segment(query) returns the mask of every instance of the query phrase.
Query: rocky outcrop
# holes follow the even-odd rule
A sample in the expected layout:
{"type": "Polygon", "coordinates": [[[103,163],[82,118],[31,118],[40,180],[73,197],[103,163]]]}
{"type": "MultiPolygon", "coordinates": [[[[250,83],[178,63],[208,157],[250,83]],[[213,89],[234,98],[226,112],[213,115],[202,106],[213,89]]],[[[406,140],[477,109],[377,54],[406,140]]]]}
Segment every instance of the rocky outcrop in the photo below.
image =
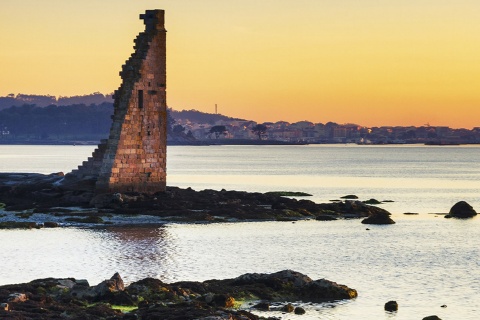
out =
{"type": "Polygon", "coordinates": [[[385,311],[393,312],[398,311],[398,303],[395,301],[388,301],[385,305],[384,307],[385,311]]]}
{"type": "MultiPolygon", "coordinates": [[[[224,319],[258,319],[258,317],[245,310],[232,309],[238,300],[264,300],[263,305],[257,304],[257,309],[268,310],[272,301],[311,301],[315,302],[351,299],[358,295],[355,290],[324,279],[314,280],[303,274],[289,270],[268,274],[246,274],[233,279],[219,280],[211,280],[203,282],[180,282],[168,284],[156,279],[148,278],[133,283],[125,288],[119,274],[91,288],[85,280],[67,279],[42,279],[23,284],[0,286],[0,302],[5,301],[0,309],[0,319],[47,319],[68,317],[74,319],[177,319],[224,319]],[[111,305],[130,306],[138,308],[128,313],[122,313],[111,305]]],[[[304,314],[305,310],[287,303],[288,312],[304,314]]]]}
{"type": "Polygon", "coordinates": [[[6,209],[11,211],[32,209],[37,213],[61,214],[73,207],[87,208],[92,209],[82,217],[70,218],[70,222],[83,223],[104,223],[99,217],[99,212],[105,212],[118,214],[135,215],[140,213],[179,221],[216,221],[235,220],[276,220],[287,221],[303,219],[332,220],[340,218],[358,218],[390,214],[383,209],[357,201],[347,200],[341,202],[318,204],[312,201],[304,199],[300,200],[269,193],[263,193],[220,190],[221,191],[209,190],[196,191],[190,188],[183,189],[175,187],[168,187],[166,191],[154,194],[136,193],[108,193],[94,195],[95,180],[90,178],[80,179],[73,176],[65,177],[61,174],[44,175],[36,174],[18,174],[0,173],[0,202],[6,203],[6,209]]]}
{"type": "Polygon", "coordinates": [[[390,217],[390,213],[386,212],[378,212],[371,215],[367,218],[363,220],[362,219],[362,224],[371,224],[382,225],[395,224],[395,220],[394,222],[390,217]]]}
{"type": "Polygon", "coordinates": [[[473,208],[471,205],[464,201],[460,201],[455,204],[450,210],[449,214],[444,217],[447,218],[469,218],[473,217],[477,215],[477,213],[473,208]]]}

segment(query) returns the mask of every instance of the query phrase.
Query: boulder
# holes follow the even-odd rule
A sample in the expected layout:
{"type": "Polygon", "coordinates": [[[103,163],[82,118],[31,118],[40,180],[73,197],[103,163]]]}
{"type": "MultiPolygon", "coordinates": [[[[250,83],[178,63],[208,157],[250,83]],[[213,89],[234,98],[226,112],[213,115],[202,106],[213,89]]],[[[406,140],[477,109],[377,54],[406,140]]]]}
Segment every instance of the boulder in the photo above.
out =
{"type": "Polygon", "coordinates": [[[393,312],[398,311],[398,303],[395,301],[388,301],[385,305],[384,307],[385,311],[393,312]]]}
{"type": "Polygon", "coordinates": [[[378,212],[371,215],[367,218],[361,221],[362,224],[373,224],[380,225],[395,224],[395,220],[394,222],[390,217],[390,213],[386,212],[378,212]]]}
{"type": "Polygon", "coordinates": [[[99,295],[104,295],[108,293],[123,291],[125,290],[124,283],[122,279],[119,274],[120,273],[115,273],[109,280],[105,280],[99,284],[97,286],[93,287],[98,296],[99,295]]]}
{"type": "Polygon", "coordinates": [[[75,285],[71,288],[70,295],[77,299],[98,300],[98,299],[106,296],[111,297],[113,293],[123,292],[125,289],[123,281],[118,273],[115,273],[109,280],[105,280],[96,286],[90,287],[87,280],[81,280],[75,281],[75,285]]]}
{"type": "Polygon", "coordinates": [[[449,214],[444,217],[447,218],[452,218],[450,217],[457,218],[470,218],[476,216],[477,214],[473,207],[466,202],[464,201],[460,201],[455,204],[450,210],[449,214]]]}
{"type": "Polygon", "coordinates": [[[301,307],[297,307],[294,309],[294,313],[298,315],[302,315],[306,313],[305,309],[304,309],[301,307]]]}
{"type": "Polygon", "coordinates": [[[372,198],[373,199],[371,199],[364,201],[362,201],[366,204],[372,205],[381,204],[381,202],[377,200],[372,198]]]}
{"type": "Polygon", "coordinates": [[[295,308],[294,307],[292,304],[288,303],[289,304],[284,305],[281,310],[284,312],[291,313],[293,312],[295,308]]]}
{"type": "Polygon", "coordinates": [[[433,316],[428,316],[423,318],[422,320],[440,320],[442,319],[435,315],[431,315],[433,316]]]}
{"type": "Polygon", "coordinates": [[[358,199],[358,196],[354,195],[348,195],[340,197],[342,199],[358,199]]]}

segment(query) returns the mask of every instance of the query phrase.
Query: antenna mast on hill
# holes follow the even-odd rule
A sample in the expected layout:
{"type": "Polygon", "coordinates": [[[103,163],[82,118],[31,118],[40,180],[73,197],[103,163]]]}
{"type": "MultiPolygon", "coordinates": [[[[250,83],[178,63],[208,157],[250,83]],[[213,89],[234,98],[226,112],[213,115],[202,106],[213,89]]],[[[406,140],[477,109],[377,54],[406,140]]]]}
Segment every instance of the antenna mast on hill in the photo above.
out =
{"type": "Polygon", "coordinates": [[[215,104],[215,114],[219,114],[217,112],[217,104],[215,104]]]}

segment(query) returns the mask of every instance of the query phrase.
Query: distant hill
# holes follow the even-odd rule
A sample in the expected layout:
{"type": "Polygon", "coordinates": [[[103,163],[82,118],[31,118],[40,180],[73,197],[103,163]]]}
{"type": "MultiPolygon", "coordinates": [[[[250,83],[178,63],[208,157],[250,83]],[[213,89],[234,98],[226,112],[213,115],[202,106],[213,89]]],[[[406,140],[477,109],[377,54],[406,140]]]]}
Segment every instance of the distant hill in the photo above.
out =
{"type": "Polygon", "coordinates": [[[243,119],[234,118],[226,116],[219,114],[207,113],[196,110],[186,110],[178,111],[170,109],[171,116],[176,120],[183,120],[183,121],[187,120],[194,123],[208,123],[213,125],[216,122],[221,120],[228,121],[236,121],[234,120],[243,121],[247,121],[243,119]]]}
{"type": "Polygon", "coordinates": [[[113,113],[113,105],[110,103],[105,103],[98,105],[91,105],[87,106],[83,104],[67,106],[59,106],[51,105],[44,107],[39,107],[32,105],[15,106],[0,110],[0,142],[9,140],[22,141],[27,141],[40,140],[47,141],[70,140],[84,140],[93,141],[102,139],[107,137],[112,122],[111,117],[113,113]]]}
{"type": "Polygon", "coordinates": [[[113,103],[113,99],[111,95],[104,95],[98,92],[85,95],[68,97],[60,96],[57,100],[56,96],[46,95],[16,94],[18,95],[10,94],[4,97],[0,97],[0,110],[2,110],[13,106],[34,105],[38,107],[44,107],[52,105],[62,106],[77,105],[83,104],[86,105],[93,105],[91,104],[99,105],[106,102],[113,103]]]}
{"type": "MultiPolygon", "coordinates": [[[[100,104],[77,104],[57,106],[53,104],[41,107],[31,104],[23,104],[19,106],[13,106],[0,110],[0,144],[7,143],[67,143],[71,141],[79,142],[83,141],[94,142],[107,138],[112,123],[111,116],[113,112],[113,103],[104,102],[100,104]]],[[[175,132],[171,129],[178,123],[175,118],[180,115],[194,120],[212,121],[232,119],[223,115],[208,114],[197,111],[185,111],[175,112],[168,108],[168,144],[195,144],[196,139],[181,132],[175,132]]],[[[51,100],[46,95],[29,100],[21,97],[25,101],[33,101],[46,103],[51,100]]],[[[78,101],[76,96],[71,99],[58,100],[70,102],[78,101]]]]}

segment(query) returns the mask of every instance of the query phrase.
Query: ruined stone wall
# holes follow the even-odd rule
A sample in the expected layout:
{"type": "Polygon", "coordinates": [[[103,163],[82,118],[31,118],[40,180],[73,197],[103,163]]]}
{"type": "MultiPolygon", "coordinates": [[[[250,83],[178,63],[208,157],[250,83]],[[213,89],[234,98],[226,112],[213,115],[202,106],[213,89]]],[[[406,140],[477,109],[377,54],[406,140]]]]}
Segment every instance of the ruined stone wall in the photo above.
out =
{"type": "Polygon", "coordinates": [[[135,40],[135,51],[122,68],[120,75],[123,81],[115,95],[113,122],[108,140],[101,143],[90,159],[86,162],[74,173],[78,176],[93,175],[97,176],[96,193],[111,192],[138,192],[153,193],[165,190],[166,186],[166,33],[164,26],[164,10],[149,10],[140,17],[146,25],[145,32],[139,34],[135,40]]]}

